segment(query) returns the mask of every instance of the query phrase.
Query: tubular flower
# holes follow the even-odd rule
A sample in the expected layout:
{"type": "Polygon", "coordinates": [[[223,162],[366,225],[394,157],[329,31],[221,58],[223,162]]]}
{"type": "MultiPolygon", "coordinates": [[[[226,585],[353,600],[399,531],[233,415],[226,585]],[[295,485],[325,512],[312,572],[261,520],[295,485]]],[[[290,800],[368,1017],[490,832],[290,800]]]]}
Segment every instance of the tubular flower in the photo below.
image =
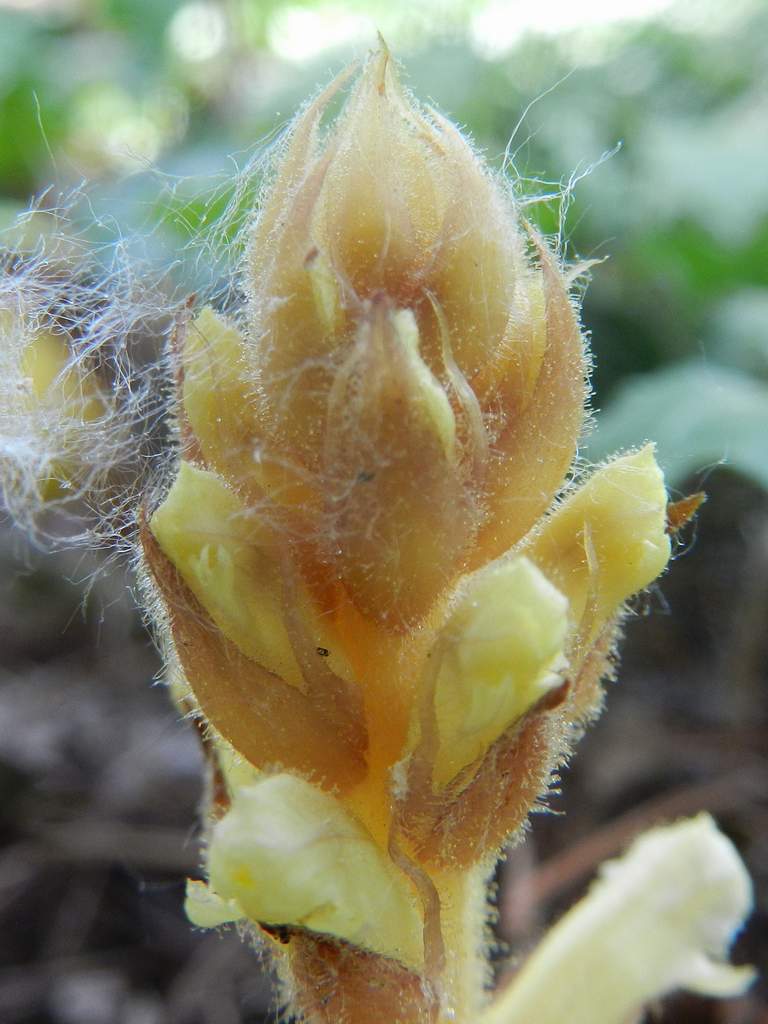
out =
{"type": "Polygon", "coordinates": [[[165,498],[143,516],[142,539],[147,574],[160,597],[178,677],[176,699],[201,718],[214,781],[206,869],[209,883],[190,883],[188,913],[200,926],[247,920],[273,949],[292,1009],[313,1023],[475,1021],[485,998],[486,880],[505,842],[519,831],[581,727],[598,709],[624,602],[662,573],[669,557],[663,478],[649,446],[598,468],[579,488],[565,486],[584,416],[586,359],[578,321],[558,262],[457,128],[406,94],[383,45],[363,66],[335,123],[321,125],[329,102],[354,76],[348,70],[296,116],[254,221],[241,276],[248,300],[230,320],[208,308],[179,322],[173,347],[181,459],[165,498]]]}
{"type": "Polygon", "coordinates": [[[495,1004],[481,1018],[481,1024],[562,1024],[622,1024],[643,1008],[643,1004],[681,985],[699,994],[725,996],[741,994],[754,979],[754,970],[721,962],[752,903],[751,883],[736,852],[706,813],[696,818],[653,829],[638,839],[622,859],[606,863],[590,892],[554,927],[495,1004]]]}

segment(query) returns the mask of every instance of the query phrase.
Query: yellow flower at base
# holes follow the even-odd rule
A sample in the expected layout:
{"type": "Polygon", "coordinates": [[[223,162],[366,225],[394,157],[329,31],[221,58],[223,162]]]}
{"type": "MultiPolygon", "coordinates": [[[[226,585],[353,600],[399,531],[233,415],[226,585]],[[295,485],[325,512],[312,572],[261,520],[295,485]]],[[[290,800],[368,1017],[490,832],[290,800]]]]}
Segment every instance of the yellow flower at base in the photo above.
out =
{"type": "Polygon", "coordinates": [[[340,938],[417,967],[423,962],[422,923],[410,885],[382,855],[372,840],[334,798],[292,775],[276,774],[239,789],[231,810],[214,827],[207,856],[211,888],[221,903],[194,890],[191,904],[196,923],[208,926],[244,916],[264,924],[301,927],[340,938]]]}
{"type": "Polygon", "coordinates": [[[221,631],[248,656],[295,685],[299,685],[300,671],[285,627],[280,599],[279,572],[270,551],[270,533],[266,527],[216,475],[182,462],[171,491],[151,519],[150,527],[161,546],[221,631]]]}

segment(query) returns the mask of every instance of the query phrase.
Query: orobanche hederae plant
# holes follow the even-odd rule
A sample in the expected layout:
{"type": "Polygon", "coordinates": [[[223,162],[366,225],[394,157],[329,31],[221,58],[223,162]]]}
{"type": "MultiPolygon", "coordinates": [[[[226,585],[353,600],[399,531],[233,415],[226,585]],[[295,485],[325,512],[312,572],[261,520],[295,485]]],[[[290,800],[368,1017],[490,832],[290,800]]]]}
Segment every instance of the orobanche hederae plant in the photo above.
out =
{"type": "Polygon", "coordinates": [[[233,923],[275,962],[285,1014],[313,1024],[627,1024],[647,1001],[677,987],[718,995],[741,993],[753,975],[724,962],[730,941],[750,908],[750,883],[733,847],[707,815],[655,828],[604,869],[588,895],[554,927],[495,998],[489,985],[490,879],[506,845],[521,839],[530,813],[602,701],[601,681],[614,673],[616,640],[626,602],[662,574],[670,556],[666,494],[652,446],[640,447],[573,479],[574,458],[585,415],[587,356],[567,273],[557,255],[523,217],[506,182],[491,172],[457,127],[408,95],[383,44],[360,68],[349,69],[303,108],[287,130],[256,208],[248,218],[235,295],[224,311],[194,299],[171,312],[163,387],[141,401],[169,401],[173,458],[153,458],[165,470],[132,477],[126,468],[145,442],[120,413],[138,400],[125,363],[135,327],[111,289],[56,269],[55,260],[7,259],[0,312],[3,341],[3,458],[7,507],[29,521],[34,503],[55,517],[71,495],[122,522],[121,543],[135,543],[144,596],[166,654],[168,684],[180,711],[197,722],[209,769],[202,879],[189,881],[186,909],[193,924],[206,929],[233,923]],[[347,91],[335,121],[326,111],[347,91]]]}

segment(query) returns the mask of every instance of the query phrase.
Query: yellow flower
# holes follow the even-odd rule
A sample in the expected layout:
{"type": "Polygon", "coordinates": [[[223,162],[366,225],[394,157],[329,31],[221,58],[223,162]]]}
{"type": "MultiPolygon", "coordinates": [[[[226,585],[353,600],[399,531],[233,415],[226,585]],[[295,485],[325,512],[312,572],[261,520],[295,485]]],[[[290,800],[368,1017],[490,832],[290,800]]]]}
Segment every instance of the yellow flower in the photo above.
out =
{"type": "MultiPolygon", "coordinates": [[[[246,916],[265,924],[300,927],[327,933],[419,967],[423,958],[421,939],[422,922],[411,887],[361,827],[333,797],[288,774],[275,774],[239,789],[230,812],[213,827],[208,860],[212,890],[223,904],[222,915],[214,923],[246,916]]],[[[193,907],[200,908],[196,922],[209,927],[214,898],[193,890],[193,907]]]]}
{"type": "Polygon", "coordinates": [[[736,968],[721,961],[752,906],[752,887],[745,869],[730,841],[719,832],[708,814],[643,833],[620,860],[607,862],[589,893],[551,930],[492,1008],[480,1017],[480,1024],[607,1024],[620,1024],[633,1018],[645,1004],[680,987],[704,995],[733,996],[742,994],[756,977],[750,967],[736,968]]]}
{"type": "Polygon", "coordinates": [[[0,436],[6,439],[2,454],[6,469],[6,493],[12,504],[29,505],[29,509],[78,492],[93,463],[93,451],[98,428],[96,424],[107,417],[107,407],[96,374],[86,371],[75,360],[66,333],[52,326],[44,329],[32,324],[22,303],[16,300],[0,307],[0,371],[3,401],[0,405],[0,436]]]}

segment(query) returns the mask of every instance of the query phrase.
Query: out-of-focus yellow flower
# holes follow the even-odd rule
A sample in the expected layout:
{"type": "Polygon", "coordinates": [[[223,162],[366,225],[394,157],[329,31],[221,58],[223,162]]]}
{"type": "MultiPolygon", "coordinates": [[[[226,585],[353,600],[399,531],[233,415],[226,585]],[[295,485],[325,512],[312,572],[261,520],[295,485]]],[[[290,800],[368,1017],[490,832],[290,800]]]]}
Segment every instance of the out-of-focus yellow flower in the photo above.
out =
{"type": "Polygon", "coordinates": [[[104,415],[105,410],[99,387],[92,376],[84,375],[75,364],[66,336],[48,329],[30,329],[20,311],[0,307],[0,367],[4,373],[2,416],[15,422],[1,430],[4,436],[17,438],[17,445],[27,445],[27,450],[4,453],[16,463],[16,472],[25,488],[34,488],[37,502],[45,503],[77,488],[80,470],[89,460],[83,449],[89,426],[104,415]]]}
{"type": "Polygon", "coordinates": [[[703,995],[730,996],[742,994],[756,976],[752,968],[732,966],[722,961],[752,905],[751,883],[737,852],[707,814],[652,830],[640,837],[622,859],[604,864],[595,886],[547,935],[491,1009],[480,1017],[481,1024],[625,1024],[647,1003],[680,987],[703,995]]]}

